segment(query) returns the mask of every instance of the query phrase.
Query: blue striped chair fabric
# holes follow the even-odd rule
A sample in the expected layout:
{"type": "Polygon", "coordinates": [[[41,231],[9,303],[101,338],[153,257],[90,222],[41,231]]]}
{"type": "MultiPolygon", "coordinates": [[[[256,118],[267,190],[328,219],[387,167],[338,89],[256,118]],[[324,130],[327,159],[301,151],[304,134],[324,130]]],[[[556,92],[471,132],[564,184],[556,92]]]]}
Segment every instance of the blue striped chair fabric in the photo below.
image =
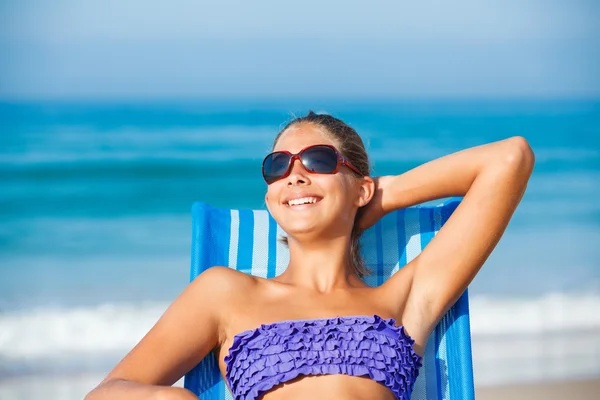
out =
{"type": "MultiPolygon", "coordinates": [[[[285,234],[266,210],[239,210],[215,208],[200,202],[193,205],[191,280],[204,270],[216,265],[224,265],[255,276],[272,277],[284,272],[290,256],[287,247],[276,239],[285,234]]],[[[414,400],[428,399],[474,400],[474,393],[468,303],[468,295],[466,291],[442,319],[428,340],[421,369],[412,394],[414,400]]],[[[371,286],[379,285],[400,268],[416,257],[447,220],[460,202],[454,200],[442,205],[414,207],[396,211],[385,216],[376,225],[364,232],[361,241],[365,262],[374,273],[364,279],[371,286]]],[[[184,386],[196,394],[203,400],[233,400],[218,369],[216,357],[211,352],[193,369],[185,377],[184,386]]]]}

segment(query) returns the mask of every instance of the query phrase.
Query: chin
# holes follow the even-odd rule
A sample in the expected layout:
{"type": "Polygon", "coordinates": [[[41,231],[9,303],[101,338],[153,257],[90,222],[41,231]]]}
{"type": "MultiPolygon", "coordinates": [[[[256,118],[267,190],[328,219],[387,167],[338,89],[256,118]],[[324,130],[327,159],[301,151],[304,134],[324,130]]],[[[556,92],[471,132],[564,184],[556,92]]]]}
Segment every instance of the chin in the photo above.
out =
{"type": "Polygon", "coordinates": [[[282,229],[289,235],[295,237],[297,237],[317,232],[317,229],[313,226],[308,226],[300,224],[295,225],[291,224],[293,225],[288,225],[284,228],[282,225],[282,229]]]}

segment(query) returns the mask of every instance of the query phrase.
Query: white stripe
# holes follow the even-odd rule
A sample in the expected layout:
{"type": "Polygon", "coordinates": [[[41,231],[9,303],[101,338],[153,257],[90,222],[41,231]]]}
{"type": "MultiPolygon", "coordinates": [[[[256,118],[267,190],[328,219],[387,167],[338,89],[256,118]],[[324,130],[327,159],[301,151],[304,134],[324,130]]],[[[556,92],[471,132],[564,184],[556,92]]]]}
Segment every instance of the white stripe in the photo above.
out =
{"type": "Polygon", "coordinates": [[[267,211],[261,210],[253,210],[254,222],[252,264],[251,275],[258,276],[265,278],[267,277],[268,251],[269,217],[267,211]]]}
{"type": "MultiPolygon", "coordinates": [[[[449,327],[446,323],[446,318],[442,318],[440,325],[444,327],[441,336],[440,345],[438,349],[439,354],[439,358],[445,362],[441,365],[448,365],[448,358],[446,342],[446,332],[449,327]]],[[[437,235],[442,225],[442,214],[441,207],[435,207],[433,210],[434,230],[434,234],[437,235]]],[[[446,381],[441,383],[444,390],[442,394],[442,399],[450,399],[450,394],[447,374],[442,374],[442,380],[444,377],[446,381]]]]}
{"type": "Polygon", "coordinates": [[[421,253],[421,243],[420,230],[419,209],[407,209],[405,215],[405,224],[406,244],[407,242],[406,251],[406,260],[407,264],[411,261],[421,253]]]}
{"type": "MultiPolygon", "coordinates": [[[[432,375],[435,380],[435,348],[434,335],[431,335],[426,344],[423,362],[419,377],[415,383],[412,398],[427,399],[431,398],[432,394],[427,391],[428,387],[427,383],[431,381],[432,375]]],[[[420,254],[422,250],[421,248],[420,225],[419,210],[411,208],[405,211],[404,226],[406,246],[406,262],[407,264],[420,254]]]]}
{"type": "MultiPolygon", "coordinates": [[[[446,334],[444,333],[440,341],[440,345],[438,349],[439,357],[443,362],[440,364],[447,369],[448,364],[448,360],[446,342],[446,334]]],[[[448,379],[447,372],[442,371],[441,379],[446,381],[441,382],[441,385],[444,390],[442,396],[443,399],[449,399],[450,397],[448,379]]],[[[446,331],[448,327],[443,330],[446,331]]]]}
{"type": "Polygon", "coordinates": [[[277,231],[276,254],[276,274],[279,275],[283,273],[287,269],[289,262],[289,248],[283,243],[279,239],[284,236],[287,237],[287,233],[277,224],[277,231]]]}
{"type": "Polygon", "coordinates": [[[225,384],[224,383],[225,388],[224,392],[224,400],[233,400],[233,397],[231,393],[225,384]]]}
{"type": "Polygon", "coordinates": [[[231,209],[231,214],[230,238],[229,257],[229,267],[237,270],[237,255],[238,251],[239,229],[239,214],[238,210],[231,209]]]}

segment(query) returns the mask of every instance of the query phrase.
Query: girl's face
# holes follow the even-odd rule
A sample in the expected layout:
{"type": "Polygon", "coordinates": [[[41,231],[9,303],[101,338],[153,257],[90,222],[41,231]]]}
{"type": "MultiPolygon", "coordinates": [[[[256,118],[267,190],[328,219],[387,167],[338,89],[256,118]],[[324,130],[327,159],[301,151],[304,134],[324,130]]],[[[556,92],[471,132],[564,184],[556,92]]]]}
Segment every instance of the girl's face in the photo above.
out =
{"type": "MultiPolygon", "coordinates": [[[[336,174],[319,174],[308,172],[303,166],[299,160],[295,160],[289,175],[269,185],[267,191],[265,199],[268,209],[285,232],[292,237],[296,235],[317,234],[322,237],[333,237],[349,234],[353,225],[356,209],[364,203],[361,197],[360,182],[348,167],[341,166],[336,174]]],[[[294,125],[281,135],[273,150],[277,151],[286,150],[293,154],[299,153],[303,149],[314,144],[326,144],[338,147],[337,143],[322,133],[317,126],[307,123],[294,125]]]]}

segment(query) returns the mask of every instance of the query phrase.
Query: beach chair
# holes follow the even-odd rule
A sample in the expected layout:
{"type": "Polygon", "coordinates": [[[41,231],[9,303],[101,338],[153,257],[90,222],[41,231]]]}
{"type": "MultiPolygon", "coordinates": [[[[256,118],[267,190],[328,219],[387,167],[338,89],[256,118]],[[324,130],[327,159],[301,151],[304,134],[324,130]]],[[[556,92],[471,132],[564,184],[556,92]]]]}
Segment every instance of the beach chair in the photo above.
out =
{"type": "MultiPolygon", "coordinates": [[[[227,266],[252,275],[264,277],[274,277],[285,269],[289,260],[288,248],[276,239],[285,234],[266,210],[239,210],[215,208],[203,203],[195,203],[193,207],[191,276],[192,280],[205,269],[217,265],[227,266]]],[[[422,367],[412,393],[412,400],[431,399],[465,400],[474,399],[474,390],[467,291],[442,319],[430,337],[426,346],[422,367]]],[[[436,206],[411,207],[388,214],[369,230],[365,231],[361,239],[363,255],[373,274],[365,278],[366,283],[373,286],[379,285],[396,271],[418,255],[458,206],[459,200],[452,200],[445,204],[436,206]]],[[[216,356],[211,352],[193,369],[185,377],[184,386],[204,400],[227,400],[232,398],[218,370],[216,356]]]]}

